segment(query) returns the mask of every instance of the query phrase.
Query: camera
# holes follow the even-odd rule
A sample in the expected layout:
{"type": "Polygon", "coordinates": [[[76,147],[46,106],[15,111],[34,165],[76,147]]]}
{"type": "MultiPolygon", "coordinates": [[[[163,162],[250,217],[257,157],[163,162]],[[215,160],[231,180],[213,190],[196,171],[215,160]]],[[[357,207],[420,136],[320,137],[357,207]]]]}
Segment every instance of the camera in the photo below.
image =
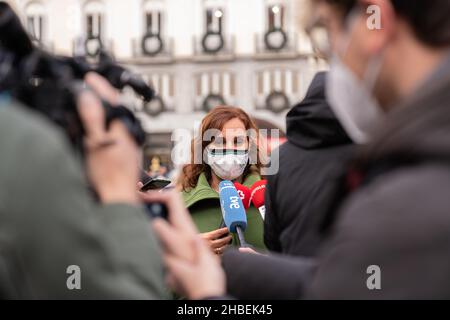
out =
{"type": "MultiPolygon", "coordinates": [[[[22,25],[18,16],[6,2],[0,2],[0,93],[7,92],[14,98],[26,106],[45,115],[65,131],[71,143],[77,152],[83,155],[83,137],[85,132],[77,110],[76,99],[80,92],[84,88],[83,79],[88,72],[95,72],[103,76],[114,87],[120,90],[127,86],[131,87],[144,101],[149,102],[154,98],[154,90],[139,76],[116,64],[113,58],[104,51],[100,51],[97,64],[89,63],[85,57],[72,57],[54,56],[36,47],[22,25]]],[[[107,101],[102,101],[106,117],[105,127],[108,128],[111,122],[115,120],[121,120],[139,147],[145,143],[145,134],[139,121],[129,109],[122,105],[112,106],[107,101]]],[[[144,171],[140,170],[141,180],[147,186],[146,190],[151,189],[154,183],[146,183],[151,179],[144,171]]]]}

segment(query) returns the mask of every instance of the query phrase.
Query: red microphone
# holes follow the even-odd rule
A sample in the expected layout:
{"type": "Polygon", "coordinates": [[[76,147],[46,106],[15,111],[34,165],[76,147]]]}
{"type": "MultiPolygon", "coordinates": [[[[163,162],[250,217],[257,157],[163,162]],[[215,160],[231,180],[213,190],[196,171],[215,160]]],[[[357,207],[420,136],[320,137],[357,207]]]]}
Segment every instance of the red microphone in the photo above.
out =
{"type": "Polygon", "coordinates": [[[260,180],[253,184],[253,185],[250,189],[250,200],[253,204],[259,211],[263,220],[265,219],[265,206],[264,197],[267,181],[268,180],[260,180]]]}
{"type": "Polygon", "coordinates": [[[234,186],[235,186],[240,197],[244,206],[245,210],[247,210],[250,206],[250,189],[243,185],[237,182],[234,182],[234,186]]]}

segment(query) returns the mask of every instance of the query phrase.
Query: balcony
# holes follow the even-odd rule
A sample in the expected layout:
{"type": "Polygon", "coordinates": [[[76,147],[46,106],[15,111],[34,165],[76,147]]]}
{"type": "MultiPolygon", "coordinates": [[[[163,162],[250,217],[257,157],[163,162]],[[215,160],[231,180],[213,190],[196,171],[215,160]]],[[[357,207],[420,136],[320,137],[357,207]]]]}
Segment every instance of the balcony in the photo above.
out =
{"type": "Polygon", "coordinates": [[[208,112],[215,107],[219,105],[234,105],[236,102],[236,74],[227,70],[220,70],[215,69],[203,72],[202,72],[195,75],[194,80],[196,85],[195,90],[194,111],[201,111],[208,112]]]}
{"type": "Polygon", "coordinates": [[[100,50],[104,50],[110,53],[114,54],[114,47],[113,40],[107,39],[106,41],[99,38],[92,38],[88,39],[85,37],[78,37],[73,40],[72,46],[72,51],[74,56],[86,56],[92,59],[95,59],[100,51],[100,50]]]}
{"type": "Polygon", "coordinates": [[[275,114],[279,114],[285,111],[290,109],[292,101],[296,101],[293,96],[286,93],[282,91],[273,91],[268,94],[264,95],[257,95],[255,99],[255,105],[257,110],[267,110],[275,114]]]}
{"type": "Polygon", "coordinates": [[[263,60],[266,59],[293,59],[299,57],[298,44],[298,35],[292,32],[288,33],[280,29],[276,29],[262,34],[254,34],[255,58],[263,60]]]}
{"type": "Polygon", "coordinates": [[[256,71],[254,79],[255,83],[254,87],[255,91],[254,92],[255,106],[257,110],[267,110],[274,114],[281,114],[292,106],[292,104],[300,100],[300,86],[302,75],[297,69],[283,66],[266,68],[256,71]]]}
{"type": "Polygon", "coordinates": [[[173,62],[174,58],[173,53],[174,46],[174,42],[173,38],[165,37],[157,35],[147,34],[149,35],[144,35],[140,38],[136,38],[132,39],[132,58],[134,63],[139,64],[160,64],[169,63],[173,62]]]}
{"type": "Polygon", "coordinates": [[[218,33],[207,33],[202,36],[193,36],[193,46],[194,50],[193,61],[198,62],[206,62],[229,61],[235,58],[235,36],[229,36],[218,33]]]}

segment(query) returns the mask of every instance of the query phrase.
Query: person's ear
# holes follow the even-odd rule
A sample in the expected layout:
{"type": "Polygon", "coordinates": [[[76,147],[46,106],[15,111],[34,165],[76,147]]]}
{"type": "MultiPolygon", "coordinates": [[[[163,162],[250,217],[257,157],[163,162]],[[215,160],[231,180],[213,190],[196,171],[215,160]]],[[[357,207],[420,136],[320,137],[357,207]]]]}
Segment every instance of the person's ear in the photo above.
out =
{"type": "Polygon", "coordinates": [[[381,53],[386,46],[392,39],[395,35],[396,29],[396,16],[394,8],[390,0],[359,0],[365,11],[366,19],[365,23],[366,23],[367,45],[365,48],[368,52],[365,54],[372,55],[381,53]]]}

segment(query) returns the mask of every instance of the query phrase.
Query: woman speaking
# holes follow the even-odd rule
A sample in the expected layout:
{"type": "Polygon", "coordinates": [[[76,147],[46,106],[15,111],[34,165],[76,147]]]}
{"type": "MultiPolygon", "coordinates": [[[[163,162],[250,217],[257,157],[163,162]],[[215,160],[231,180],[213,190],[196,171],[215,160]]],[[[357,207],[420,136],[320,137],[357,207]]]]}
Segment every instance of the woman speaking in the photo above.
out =
{"type": "MultiPolygon", "coordinates": [[[[260,174],[261,164],[261,154],[258,142],[258,135],[256,126],[249,116],[240,108],[220,106],[209,112],[202,121],[198,136],[193,139],[191,145],[191,162],[183,167],[181,175],[178,182],[178,186],[181,190],[186,206],[190,212],[195,223],[202,236],[214,253],[221,255],[228,244],[238,245],[237,237],[229,234],[227,228],[223,228],[219,196],[219,183],[223,180],[229,180],[240,183],[245,187],[249,188],[257,181],[261,180],[260,174]]],[[[264,249],[263,236],[263,220],[258,210],[254,207],[249,207],[247,211],[247,228],[245,232],[245,240],[257,249],[264,249]]]]}

